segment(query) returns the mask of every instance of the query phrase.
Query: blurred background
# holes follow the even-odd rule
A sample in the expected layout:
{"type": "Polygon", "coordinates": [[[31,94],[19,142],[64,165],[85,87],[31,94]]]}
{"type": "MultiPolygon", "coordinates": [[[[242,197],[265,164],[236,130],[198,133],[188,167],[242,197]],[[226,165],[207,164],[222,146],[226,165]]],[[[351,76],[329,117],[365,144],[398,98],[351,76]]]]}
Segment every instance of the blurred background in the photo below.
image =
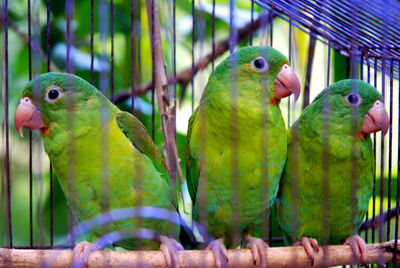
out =
{"type": "MultiPolygon", "coordinates": [[[[0,0],[0,114],[2,125],[0,135],[0,161],[5,164],[6,143],[5,122],[5,78],[8,77],[9,125],[9,148],[10,164],[13,246],[50,245],[50,165],[42,145],[40,135],[37,131],[32,131],[32,185],[30,185],[29,156],[30,145],[28,131],[21,139],[13,126],[14,113],[24,86],[29,81],[30,71],[32,77],[48,71],[50,59],[50,71],[70,71],[90,82],[102,91],[122,109],[132,112],[132,99],[134,113],[144,124],[161,150],[163,143],[158,108],[152,95],[152,60],[149,30],[145,2],[141,0],[130,1],[116,0],[107,1],[97,0],[72,1],[8,0],[8,49],[5,48],[5,0],[0,0]],[[8,73],[6,73],[5,62],[6,52],[8,56],[8,73]],[[32,218],[32,238],[30,234],[30,214],[32,218]],[[32,187],[32,202],[30,206],[30,186],[32,187]],[[131,99],[132,85],[136,96],[131,99]],[[68,50],[70,62],[66,62],[68,50]]],[[[230,10],[228,0],[165,0],[157,2],[161,27],[161,36],[167,73],[173,75],[175,63],[177,75],[177,143],[182,171],[185,175],[186,134],[188,121],[193,109],[198,104],[208,77],[213,67],[213,63],[206,64],[195,76],[191,75],[192,64],[204,59],[220,43],[229,40],[230,27],[245,33],[237,39],[237,48],[249,45],[271,45],[289,57],[292,65],[301,80],[302,90],[308,86],[310,101],[327,85],[350,76],[349,58],[332,48],[329,43],[318,39],[310,42],[310,34],[296,27],[286,20],[272,15],[265,16],[267,21],[264,26],[247,27],[267,12],[250,0],[235,0],[233,25],[230,25],[230,10]],[[174,58],[174,34],[176,34],[176,62],[174,58]],[[176,13],[176,24],[174,29],[174,4],[176,13]],[[313,56],[310,60],[310,50],[313,56]]],[[[390,77],[373,66],[374,61],[364,61],[362,65],[357,63],[358,74],[371,81],[381,92],[391,90],[392,96],[386,94],[386,110],[395,107],[392,119],[392,145],[389,149],[389,135],[385,136],[382,152],[380,134],[376,134],[376,197],[371,202],[369,216],[378,214],[381,202],[386,211],[388,205],[396,207],[398,134],[398,80],[394,78],[390,89],[390,77]],[[383,196],[379,196],[381,176],[384,180],[383,196]],[[384,159],[381,167],[381,151],[384,159]],[[388,193],[388,184],[392,190],[388,193]]],[[[56,179],[53,174],[54,244],[59,244],[62,237],[69,231],[68,206],[56,179]]],[[[7,180],[5,165],[0,165],[1,182],[0,246],[8,246],[7,205],[7,180]]],[[[300,98],[295,104],[293,97],[284,99],[280,106],[287,125],[291,125],[298,117],[304,103],[303,90],[300,98]]],[[[190,219],[190,199],[183,186],[185,204],[181,203],[181,210],[190,219]]],[[[228,48],[219,51],[214,66],[230,53],[228,48]]],[[[273,237],[281,237],[273,219],[273,237]]],[[[377,240],[378,233],[370,229],[369,242],[373,236],[377,240]]],[[[173,82],[170,88],[170,99],[175,98],[173,82]]],[[[394,231],[394,217],[390,222],[394,231]]],[[[392,230],[390,237],[395,238],[392,230]]]]}

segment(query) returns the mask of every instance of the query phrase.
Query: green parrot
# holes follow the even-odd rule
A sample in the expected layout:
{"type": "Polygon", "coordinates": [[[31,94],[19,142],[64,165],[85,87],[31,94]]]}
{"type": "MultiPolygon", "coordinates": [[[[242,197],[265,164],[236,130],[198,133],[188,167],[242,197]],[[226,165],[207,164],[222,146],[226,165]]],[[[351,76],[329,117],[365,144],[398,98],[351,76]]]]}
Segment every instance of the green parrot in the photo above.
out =
{"type": "Polygon", "coordinates": [[[372,142],[369,134],[382,130],[384,136],[389,127],[389,120],[380,93],[371,85],[360,80],[353,80],[349,79],[332,84],[321,92],[309,106],[305,109],[289,131],[288,140],[288,157],[281,181],[277,204],[278,214],[278,222],[288,241],[304,247],[313,265],[314,262],[314,252],[318,252],[318,244],[325,243],[333,244],[344,243],[350,245],[354,255],[358,260],[365,261],[366,255],[366,245],[363,239],[357,235],[357,231],[364,219],[372,193],[374,160],[372,142]]]}
{"type": "MultiPolygon", "coordinates": [[[[71,74],[54,72],[40,75],[28,83],[23,91],[21,100],[15,115],[15,127],[22,137],[22,127],[30,129],[40,129],[42,136],[45,150],[49,157],[60,184],[77,219],[80,222],[112,209],[142,206],[148,206],[165,209],[172,212],[176,211],[176,201],[169,180],[163,158],[140,121],[129,113],[121,111],[106,98],[101,92],[81,78],[71,74]]],[[[117,245],[130,249],[153,249],[159,245],[169,266],[178,267],[178,250],[184,249],[176,240],[180,227],[170,222],[148,219],[130,219],[118,221],[92,231],[89,240],[93,241],[110,232],[142,228],[150,229],[160,234],[159,241],[142,241],[135,239],[120,241],[117,245]]],[[[87,263],[90,252],[96,249],[92,244],[85,241],[78,244],[74,249],[75,256],[87,263]]]]}
{"type": "Polygon", "coordinates": [[[280,177],[286,160],[287,140],[286,128],[279,106],[280,99],[293,94],[297,98],[300,92],[300,82],[290,66],[286,57],[272,47],[254,46],[240,49],[221,62],[210,75],[199,105],[190,118],[187,139],[187,183],[193,206],[193,219],[202,223],[202,219],[207,218],[207,231],[217,239],[209,243],[207,248],[212,250],[218,268],[228,262],[226,247],[237,247],[240,242],[246,242],[252,253],[255,264],[265,266],[266,262],[265,249],[267,245],[261,238],[262,218],[265,218],[277,195],[280,177]],[[236,227],[240,234],[239,242],[233,236],[236,227]]]}

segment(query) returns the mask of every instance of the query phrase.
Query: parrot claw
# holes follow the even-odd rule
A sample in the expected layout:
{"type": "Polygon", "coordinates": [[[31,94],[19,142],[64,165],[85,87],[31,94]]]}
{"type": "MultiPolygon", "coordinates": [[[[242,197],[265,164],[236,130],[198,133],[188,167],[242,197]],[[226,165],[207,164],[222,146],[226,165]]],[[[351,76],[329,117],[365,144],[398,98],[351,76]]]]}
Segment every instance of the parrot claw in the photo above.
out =
{"type": "Polygon", "coordinates": [[[84,241],[82,242],[81,242],[76,245],[75,246],[73,250],[73,267],[76,268],[81,267],[85,267],[88,265],[89,259],[90,254],[94,251],[100,250],[99,249],[96,245],[96,244],[88,242],[89,241],[84,241]]]}
{"type": "Polygon", "coordinates": [[[248,248],[251,250],[255,266],[266,267],[267,267],[266,257],[266,253],[265,249],[269,247],[267,243],[261,239],[260,238],[256,238],[250,235],[247,235],[245,239],[248,244],[248,248]]]}
{"type": "Polygon", "coordinates": [[[184,250],[183,246],[175,240],[166,236],[160,236],[161,246],[160,244],[160,249],[163,253],[166,260],[166,262],[169,268],[178,268],[179,266],[179,258],[178,251],[180,251],[184,250]]]}
{"type": "Polygon", "coordinates": [[[345,240],[344,244],[346,244],[350,246],[353,252],[354,258],[359,261],[358,262],[362,264],[366,262],[367,254],[367,249],[365,241],[359,236],[357,235],[352,235],[345,240]]]}
{"type": "Polygon", "coordinates": [[[297,246],[302,245],[304,248],[311,262],[311,266],[315,265],[314,264],[314,258],[315,252],[317,253],[319,252],[319,248],[317,240],[313,238],[303,237],[302,238],[294,243],[293,246],[297,246]]]}
{"type": "Polygon", "coordinates": [[[214,256],[216,267],[219,268],[226,267],[229,260],[227,254],[227,250],[224,244],[224,239],[222,238],[212,241],[207,247],[206,250],[212,250],[214,256]]]}

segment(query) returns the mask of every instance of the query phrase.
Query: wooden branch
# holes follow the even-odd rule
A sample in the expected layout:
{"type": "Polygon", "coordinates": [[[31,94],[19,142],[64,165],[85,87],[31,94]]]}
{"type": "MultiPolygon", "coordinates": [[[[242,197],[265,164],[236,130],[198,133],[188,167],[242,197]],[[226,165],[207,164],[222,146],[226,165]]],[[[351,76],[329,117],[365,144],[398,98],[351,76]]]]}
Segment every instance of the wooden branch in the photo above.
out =
{"type": "Polygon", "coordinates": [[[176,109],[175,105],[170,103],[168,89],[168,82],[163,54],[159,20],[157,6],[155,0],[146,0],[147,14],[152,46],[151,46],[153,58],[153,71],[155,87],[161,119],[165,147],[166,161],[167,166],[170,177],[174,186],[176,185],[176,174],[177,174],[181,184],[183,183],[183,178],[179,163],[178,154],[175,136],[175,127],[176,109]]]}
{"type": "MultiPolygon", "coordinates": [[[[213,56],[212,51],[200,59],[195,65],[194,72],[192,72],[192,67],[190,66],[177,73],[176,81],[184,88],[188,85],[197,72],[206,68],[212,61],[212,60],[217,58],[226,52],[229,48],[229,38],[228,38],[217,43],[215,48],[214,57],[213,56]]],[[[238,30],[238,40],[243,40],[251,36],[256,31],[260,28],[265,26],[268,22],[269,14],[262,14],[259,18],[239,29],[238,30]]],[[[115,102],[120,102],[125,100],[131,97],[131,89],[128,89],[117,94],[115,98],[115,102]]],[[[135,89],[135,95],[141,95],[145,93],[153,87],[151,82],[142,85],[135,89]]],[[[174,83],[174,79],[173,75],[169,75],[167,81],[168,79],[168,85],[172,85],[174,83]]]]}
{"type": "MultiPolygon", "coordinates": [[[[39,43],[32,39],[31,42],[31,50],[45,62],[47,62],[47,55],[41,48],[39,43]]],[[[9,20],[9,25],[11,29],[13,29],[16,34],[22,38],[27,46],[29,46],[28,35],[28,34],[20,29],[17,24],[16,24],[11,20],[9,20]]],[[[50,60],[50,67],[51,71],[56,72],[60,72],[60,71],[53,61],[50,60]]],[[[3,21],[3,17],[2,19],[0,15],[0,21],[3,21]]]]}
{"type": "MultiPolygon", "coordinates": [[[[0,248],[0,267],[46,267],[44,264],[49,264],[47,267],[70,267],[72,263],[73,252],[70,250],[34,250],[6,249],[0,248]]],[[[89,260],[88,267],[167,267],[163,253],[160,251],[96,251],[91,254],[89,260]]],[[[295,246],[297,247],[276,247],[266,249],[267,253],[267,267],[309,267],[310,263],[303,247],[295,246]]],[[[337,266],[351,264],[355,264],[350,246],[346,245],[323,246],[315,257],[314,267],[329,266],[337,266]]],[[[394,249],[394,240],[379,244],[371,244],[367,245],[367,260],[366,264],[392,262],[396,253],[398,263],[400,260],[400,248],[394,249]]],[[[210,250],[190,250],[179,252],[179,259],[180,267],[215,267],[213,255],[210,250]]],[[[245,267],[254,268],[252,255],[249,249],[235,249],[233,250],[228,250],[229,267],[245,267]]]]}

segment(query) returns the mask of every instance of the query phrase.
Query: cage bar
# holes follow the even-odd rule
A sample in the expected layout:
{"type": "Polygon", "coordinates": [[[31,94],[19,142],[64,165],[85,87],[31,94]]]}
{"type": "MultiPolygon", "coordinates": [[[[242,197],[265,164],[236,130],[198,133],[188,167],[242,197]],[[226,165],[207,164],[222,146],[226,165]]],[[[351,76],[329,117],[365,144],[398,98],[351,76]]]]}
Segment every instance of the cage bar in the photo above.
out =
{"type": "MultiPolygon", "coordinates": [[[[196,1],[192,0],[191,4],[192,28],[192,33],[191,38],[192,36],[191,51],[191,55],[192,61],[191,70],[192,74],[194,74],[196,70],[195,67],[195,51],[194,53],[195,47],[195,43],[197,36],[197,32],[196,34],[197,29],[196,10],[196,1]]],[[[191,108],[192,112],[194,111],[195,93],[194,79],[195,75],[193,75],[191,79],[190,84],[191,82],[191,108]]]]}
{"type": "MultiPolygon", "coordinates": [[[[33,155],[32,148],[33,144],[32,143],[32,131],[29,131],[29,234],[30,246],[33,246],[33,206],[32,202],[33,196],[33,185],[32,164],[32,153],[33,155]]],[[[28,70],[28,74],[29,82],[32,78],[32,51],[31,49],[32,45],[31,22],[31,1],[27,0],[28,25],[28,70]]]]}
{"type": "Polygon", "coordinates": [[[5,154],[4,163],[6,183],[7,201],[7,213],[8,235],[8,245],[11,249],[13,246],[12,219],[11,208],[12,210],[11,195],[11,184],[10,161],[10,148],[9,141],[10,137],[9,132],[9,67],[8,40],[9,20],[8,11],[9,5],[8,0],[5,0],[4,3],[4,40],[4,83],[5,96],[4,94],[5,102],[4,108],[5,110],[5,116],[4,120],[5,122],[4,126],[5,130],[5,154]]]}

